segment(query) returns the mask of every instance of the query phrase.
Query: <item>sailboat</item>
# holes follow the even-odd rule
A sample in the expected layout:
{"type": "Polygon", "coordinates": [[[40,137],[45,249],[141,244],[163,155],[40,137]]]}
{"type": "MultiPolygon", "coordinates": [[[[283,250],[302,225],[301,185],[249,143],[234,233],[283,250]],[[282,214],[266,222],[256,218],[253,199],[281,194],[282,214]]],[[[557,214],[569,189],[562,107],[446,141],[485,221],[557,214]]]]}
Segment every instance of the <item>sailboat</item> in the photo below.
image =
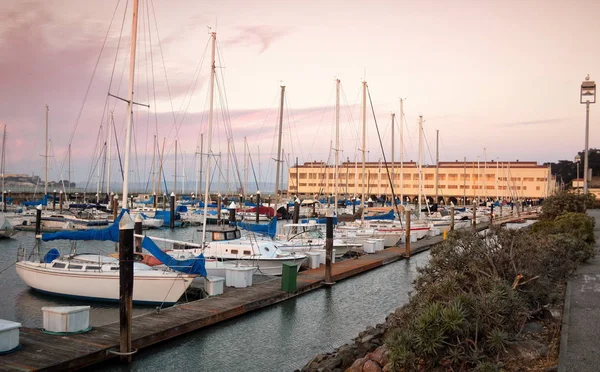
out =
{"type": "MultiPolygon", "coordinates": [[[[119,259],[97,254],[74,254],[62,255],[55,249],[50,250],[43,258],[40,253],[41,241],[61,239],[76,240],[84,240],[119,241],[119,224],[132,222],[127,210],[123,209],[113,225],[104,229],[94,229],[76,232],[63,231],[51,234],[40,235],[39,227],[42,209],[41,204],[37,207],[36,230],[36,242],[34,254],[26,258],[24,250],[20,252],[21,259],[15,264],[17,273],[26,284],[38,291],[62,296],[105,301],[119,301],[119,259]]],[[[190,265],[181,272],[177,272],[166,269],[157,269],[141,263],[134,263],[133,303],[174,304],[183,294],[198,274],[206,274],[203,270],[203,264],[197,267],[196,263],[204,263],[199,260],[190,265]]],[[[123,203],[127,201],[130,150],[135,58],[138,8],[139,0],[134,0],[128,95],[123,191],[123,203]]],[[[178,262],[162,261],[169,266],[182,268],[178,262]]]]}

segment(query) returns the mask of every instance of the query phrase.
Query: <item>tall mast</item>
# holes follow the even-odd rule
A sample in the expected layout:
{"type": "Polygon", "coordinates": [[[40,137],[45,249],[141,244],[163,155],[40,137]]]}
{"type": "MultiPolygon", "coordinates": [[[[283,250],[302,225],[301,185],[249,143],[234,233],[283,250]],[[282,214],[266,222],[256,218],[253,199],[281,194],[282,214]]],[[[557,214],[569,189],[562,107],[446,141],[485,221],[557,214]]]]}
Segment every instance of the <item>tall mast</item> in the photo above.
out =
{"type": "MultiPolygon", "coordinates": [[[[394,131],[394,125],[395,113],[391,113],[391,164],[392,162],[391,169],[392,169],[391,174],[392,174],[391,178],[390,191],[393,190],[393,185],[395,177],[394,150],[394,136],[395,138],[394,131]]],[[[392,193],[392,208],[394,208],[395,204],[394,196],[392,193]]]]}
{"type": "Polygon", "coordinates": [[[247,142],[247,138],[245,135],[244,140],[244,175],[245,179],[244,181],[245,185],[244,186],[243,193],[244,197],[245,197],[248,191],[249,169],[249,150],[247,142]]]}
{"type": "MultiPolygon", "coordinates": [[[[498,182],[499,176],[499,159],[497,156],[496,161],[496,178],[495,176],[496,182],[496,189],[497,199],[499,202],[500,198],[500,194],[498,182]]],[[[501,204],[500,205],[501,207],[501,204]]]]}
{"type": "Polygon", "coordinates": [[[363,80],[362,87],[363,92],[362,109],[362,119],[363,123],[362,144],[363,145],[362,152],[362,189],[361,206],[363,210],[361,214],[361,225],[365,224],[364,223],[365,193],[366,187],[365,188],[366,176],[365,172],[366,154],[366,94],[367,82],[363,80]]]}
{"type": "Polygon", "coordinates": [[[418,213],[419,219],[421,216],[421,202],[423,182],[422,161],[422,143],[423,139],[422,138],[423,126],[422,115],[419,115],[419,130],[418,153],[419,151],[418,158],[418,172],[419,178],[418,176],[419,181],[418,196],[418,213]]]}
{"type": "Polygon", "coordinates": [[[204,208],[203,212],[202,243],[206,242],[205,241],[208,207],[210,176],[210,160],[212,136],[214,95],[215,65],[216,32],[211,32],[211,65],[209,93],[209,114],[207,146],[207,164],[205,174],[204,208]]]}
{"type": "Polygon", "coordinates": [[[156,200],[155,202],[157,202],[156,188],[156,162],[157,142],[157,137],[158,136],[154,135],[153,142],[153,148],[152,169],[152,189],[153,195],[156,200]]]}
{"type": "Polygon", "coordinates": [[[176,190],[177,184],[177,161],[178,163],[177,154],[177,140],[175,140],[175,155],[174,160],[175,158],[174,171],[174,185],[173,192],[176,196],[177,194],[176,190]]]}
{"type": "MultiPolygon", "coordinates": [[[[114,123],[113,113],[111,111],[110,123],[109,121],[108,130],[108,137],[107,164],[107,183],[106,192],[109,197],[110,195],[110,185],[111,179],[110,181],[111,160],[111,156],[112,130],[114,123]]],[[[153,158],[153,162],[154,164],[154,160],[153,158]]],[[[110,204],[111,200],[109,200],[110,204]]]]}
{"type": "Polygon", "coordinates": [[[281,97],[279,117],[278,141],[277,154],[276,166],[275,189],[275,209],[277,209],[278,197],[280,168],[281,158],[281,152],[282,130],[283,114],[284,102],[285,86],[281,85],[281,97]]]}
{"type": "Polygon", "coordinates": [[[196,191],[196,195],[199,199],[199,191],[200,191],[199,187],[199,183],[202,177],[203,163],[203,142],[204,144],[203,137],[203,133],[201,133],[200,144],[200,152],[196,154],[199,155],[198,173],[196,181],[196,185],[195,189],[196,191]]]}
{"type": "Polygon", "coordinates": [[[466,206],[466,157],[464,157],[463,172],[463,205],[466,206]]]}
{"type": "Polygon", "coordinates": [[[484,193],[486,204],[487,202],[487,197],[488,199],[487,190],[487,186],[486,182],[487,174],[487,155],[486,148],[484,148],[484,170],[483,179],[484,193]]]}
{"type": "Polygon", "coordinates": [[[2,182],[3,202],[5,202],[4,198],[7,194],[4,194],[5,188],[5,156],[6,136],[6,125],[5,125],[3,133],[2,147],[1,162],[1,168],[2,182]]]}
{"type": "Polygon", "coordinates": [[[229,175],[230,171],[230,158],[231,140],[228,136],[227,141],[227,148],[226,157],[227,155],[226,162],[226,184],[225,195],[229,195],[230,185],[229,175]]]}
{"type": "Polygon", "coordinates": [[[403,99],[400,99],[400,155],[400,182],[401,204],[403,205],[404,201],[403,198],[404,178],[403,167],[404,157],[403,134],[403,120],[404,116],[403,107],[403,99]]]}
{"type": "Polygon", "coordinates": [[[71,144],[69,144],[68,147],[68,179],[69,183],[68,187],[68,191],[70,191],[71,177],[71,144]]]}
{"type": "Polygon", "coordinates": [[[438,204],[438,194],[439,174],[439,130],[436,130],[436,158],[435,179],[435,199],[434,203],[438,204]]]}
{"type": "Polygon", "coordinates": [[[48,140],[49,142],[48,135],[48,129],[49,111],[49,107],[50,106],[46,105],[46,111],[45,132],[45,178],[44,195],[47,195],[48,177],[48,140]]]}
{"type": "Polygon", "coordinates": [[[129,167],[131,140],[132,111],[133,101],[134,78],[135,68],[136,47],[138,12],[139,0],[134,0],[133,9],[132,34],[130,56],[129,77],[127,114],[126,127],[125,148],[124,167],[123,190],[122,202],[123,208],[127,208],[128,194],[129,167]]]}
{"type": "Polygon", "coordinates": [[[334,184],[334,215],[337,215],[338,201],[339,174],[338,176],[339,169],[339,152],[340,148],[339,137],[339,130],[340,108],[340,79],[336,79],[336,104],[335,113],[336,133],[335,156],[335,165],[334,178],[335,176],[334,184]]]}
{"type": "Polygon", "coordinates": [[[185,167],[185,152],[183,152],[182,155],[182,178],[181,191],[181,195],[184,195],[185,193],[185,184],[186,180],[185,167]]]}

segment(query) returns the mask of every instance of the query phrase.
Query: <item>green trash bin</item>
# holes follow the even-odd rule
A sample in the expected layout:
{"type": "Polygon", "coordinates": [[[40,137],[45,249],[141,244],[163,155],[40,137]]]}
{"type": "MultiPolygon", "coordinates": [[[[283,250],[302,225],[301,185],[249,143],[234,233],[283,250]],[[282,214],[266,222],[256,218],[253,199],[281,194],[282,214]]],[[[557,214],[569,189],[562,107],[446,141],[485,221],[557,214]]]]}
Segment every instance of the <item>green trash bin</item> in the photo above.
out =
{"type": "Polygon", "coordinates": [[[283,263],[282,270],[281,290],[288,292],[295,292],[297,289],[297,264],[293,263],[283,263]]]}

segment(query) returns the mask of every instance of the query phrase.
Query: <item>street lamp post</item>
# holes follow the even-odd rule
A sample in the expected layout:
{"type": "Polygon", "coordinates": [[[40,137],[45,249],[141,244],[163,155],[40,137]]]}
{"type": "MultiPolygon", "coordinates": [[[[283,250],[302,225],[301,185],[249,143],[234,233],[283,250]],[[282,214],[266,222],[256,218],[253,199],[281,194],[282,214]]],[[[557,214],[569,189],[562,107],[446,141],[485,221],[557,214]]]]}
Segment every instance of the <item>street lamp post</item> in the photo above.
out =
{"type": "Polygon", "coordinates": [[[580,102],[582,104],[586,103],[586,114],[585,137],[584,162],[584,194],[587,194],[588,190],[588,156],[589,134],[589,106],[591,103],[595,103],[596,97],[596,85],[594,81],[590,81],[589,73],[584,80],[581,85],[580,102]]]}
{"type": "Polygon", "coordinates": [[[576,170],[576,178],[575,178],[577,181],[577,192],[579,195],[580,191],[579,174],[579,166],[581,158],[579,154],[575,156],[576,170]]]}

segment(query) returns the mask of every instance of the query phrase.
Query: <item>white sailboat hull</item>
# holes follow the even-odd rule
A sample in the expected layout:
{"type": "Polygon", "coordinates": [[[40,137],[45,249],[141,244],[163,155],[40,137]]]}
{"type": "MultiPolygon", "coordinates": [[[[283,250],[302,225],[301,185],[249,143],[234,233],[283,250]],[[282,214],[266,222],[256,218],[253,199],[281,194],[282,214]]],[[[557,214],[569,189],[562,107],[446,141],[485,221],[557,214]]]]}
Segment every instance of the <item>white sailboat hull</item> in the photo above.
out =
{"type": "MultiPolygon", "coordinates": [[[[82,271],[62,270],[51,268],[49,264],[26,261],[16,262],[16,271],[23,281],[35,290],[52,294],[84,299],[107,301],[119,301],[119,270],[105,271],[82,271]]],[[[177,302],[192,282],[194,275],[168,273],[154,270],[140,271],[134,271],[133,301],[137,303],[162,303],[171,304],[177,302]]]]}

